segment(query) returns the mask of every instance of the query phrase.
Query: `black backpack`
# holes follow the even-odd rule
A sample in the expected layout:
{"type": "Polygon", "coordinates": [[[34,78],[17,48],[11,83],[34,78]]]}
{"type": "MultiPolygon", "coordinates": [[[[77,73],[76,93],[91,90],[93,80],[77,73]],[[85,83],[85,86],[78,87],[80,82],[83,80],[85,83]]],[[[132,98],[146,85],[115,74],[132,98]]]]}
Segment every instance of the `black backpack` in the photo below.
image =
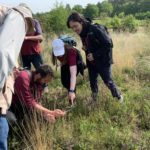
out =
{"type": "Polygon", "coordinates": [[[77,53],[77,71],[82,75],[84,75],[84,71],[86,68],[86,66],[84,62],[81,54],[79,50],[76,49],[77,53]]]}
{"type": "MultiPolygon", "coordinates": [[[[103,37],[102,40],[104,44],[107,40],[107,45],[108,43],[110,47],[113,48],[113,42],[111,37],[106,26],[96,23],[94,24],[92,24],[92,26],[97,28],[101,33],[103,37]]],[[[95,41],[99,44],[101,44],[99,41],[99,39],[98,41],[96,35],[95,37],[95,41]]],[[[94,34],[97,35],[96,31],[94,34]]],[[[92,29],[91,30],[94,32],[92,29]]]]}

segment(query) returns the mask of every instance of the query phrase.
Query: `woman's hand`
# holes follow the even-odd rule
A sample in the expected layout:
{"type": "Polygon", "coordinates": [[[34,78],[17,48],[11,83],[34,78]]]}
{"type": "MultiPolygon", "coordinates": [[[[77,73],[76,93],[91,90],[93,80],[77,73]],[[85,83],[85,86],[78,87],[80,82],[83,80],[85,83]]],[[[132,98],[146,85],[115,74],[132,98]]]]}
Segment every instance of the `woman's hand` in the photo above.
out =
{"type": "Polygon", "coordinates": [[[74,99],[75,101],[76,96],[74,92],[69,92],[68,97],[69,100],[72,106],[74,103],[74,99]]]}

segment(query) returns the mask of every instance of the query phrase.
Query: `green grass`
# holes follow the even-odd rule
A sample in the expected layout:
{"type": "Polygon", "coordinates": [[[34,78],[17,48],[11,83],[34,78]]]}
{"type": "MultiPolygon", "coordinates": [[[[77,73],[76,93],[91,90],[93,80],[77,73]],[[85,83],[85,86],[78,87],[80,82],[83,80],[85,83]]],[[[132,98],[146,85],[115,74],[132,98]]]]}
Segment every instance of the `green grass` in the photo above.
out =
{"type": "MultiPolygon", "coordinates": [[[[126,44],[122,45],[122,38],[126,38],[122,34],[118,35],[114,35],[115,49],[114,48],[115,57],[117,61],[113,68],[113,77],[120,90],[122,91],[124,98],[124,104],[119,104],[111,95],[108,89],[106,88],[101,79],[99,79],[99,99],[96,105],[88,105],[88,102],[91,98],[91,93],[89,85],[87,72],[83,81],[82,77],[78,77],[77,86],[77,106],[62,119],[58,119],[55,124],[51,124],[44,121],[40,120],[35,117],[31,122],[28,121],[29,128],[26,128],[27,136],[22,138],[23,140],[23,144],[16,143],[9,149],[23,149],[22,146],[26,147],[26,149],[41,150],[150,150],[150,81],[149,58],[150,56],[149,41],[143,33],[136,33],[140,35],[137,40],[135,33],[134,35],[130,34],[126,40],[126,44]],[[143,39],[144,43],[139,43],[143,39]],[[133,44],[138,43],[138,47],[133,44]],[[147,45],[147,49],[145,49],[145,45],[147,45]],[[119,51],[120,46],[122,49],[119,51]],[[140,39],[141,35],[142,39],[140,39]]],[[[49,86],[49,93],[42,98],[42,104],[51,109],[57,108],[64,109],[68,106],[67,95],[66,90],[62,88],[60,81],[60,76],[59,71],[56,72],[56,78],[49,86]]]]}

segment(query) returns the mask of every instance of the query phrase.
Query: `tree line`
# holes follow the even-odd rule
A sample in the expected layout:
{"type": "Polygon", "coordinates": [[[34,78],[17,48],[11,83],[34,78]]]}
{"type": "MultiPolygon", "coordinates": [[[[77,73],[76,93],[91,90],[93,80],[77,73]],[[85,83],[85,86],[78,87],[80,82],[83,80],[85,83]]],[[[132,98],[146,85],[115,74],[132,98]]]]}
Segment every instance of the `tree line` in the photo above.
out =
{"type": "Polygon", "coordinates": [[[96,4],[88,4],[85,8],[81,5],[76,5],[72,7],[68,4],[65,7],[62,3],[56,4],[55,8],[45,13],[39,13],[35,14],[35,17],[39,19],[41,22],[44,31],[47,32],[55,32],[56,34],[60,34],[59,33],[67,30],[66,24],[66,20],[68,16],[71,12],[76,11],[82,14],[86,17],[93,19],[100,20],[107,18],[111,18],[111,22],[104,24],[118,31],[122,30],[126,31],[124,30],[128,29],[135,32],[137,24],[136,19],[141,20],[149,20],[150,18],[150,1],[148,0],[105,0],[101,2],[99,2],[96,4]]]}

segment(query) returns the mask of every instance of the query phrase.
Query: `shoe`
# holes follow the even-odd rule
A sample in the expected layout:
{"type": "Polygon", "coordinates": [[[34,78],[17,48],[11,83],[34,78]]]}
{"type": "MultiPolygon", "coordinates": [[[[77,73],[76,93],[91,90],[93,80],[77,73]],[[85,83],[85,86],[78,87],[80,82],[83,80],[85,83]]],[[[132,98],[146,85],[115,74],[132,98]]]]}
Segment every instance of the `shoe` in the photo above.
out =
{"type": "Polygon", "coordinates": [[[119,99],[118,99],[120,103],[123,103],[124,101],[124,99],[122,95],[121,94],[119,99]]]}
{"type": "Polygon", "coordinates": [[[49,92],[48,86],[47,86],[45,87],[44,88],[43,93],[46,94],[50,93],[49,92]]]}

